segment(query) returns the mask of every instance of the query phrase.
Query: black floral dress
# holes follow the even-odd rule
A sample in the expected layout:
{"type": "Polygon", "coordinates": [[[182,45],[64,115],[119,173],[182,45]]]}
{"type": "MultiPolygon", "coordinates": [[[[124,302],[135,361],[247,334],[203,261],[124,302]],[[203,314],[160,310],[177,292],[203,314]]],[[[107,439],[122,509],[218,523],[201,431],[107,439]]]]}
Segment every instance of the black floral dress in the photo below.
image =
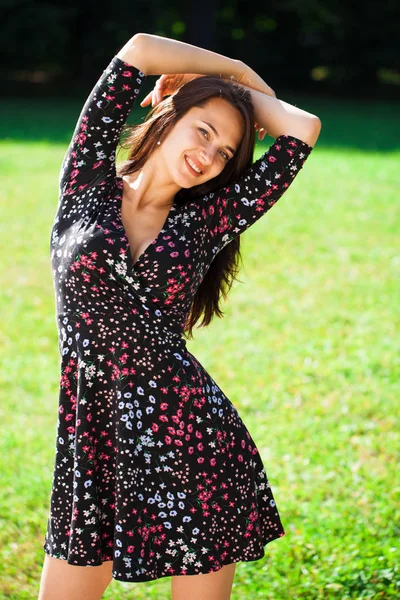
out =
{"type": "Polygon", "coordinates": [[[134,583],[174,575],[191,575],[216,571],[226,564],[263,558],[265,545],[285,534],[260,455],[255,443],[231,401],[186,346],[182,331],[197,289],[218,252],[266,213],[288,188],[313,148],[300,140],[284,134],[234,183],[180,207],[174,204],[159,234],[133,265],[128,239],[121,220],[122,179],[116,175],[115,154],[121,131],[146,77],[141,71],[115,56],[102,74],[83,107],[61,168],[58,206],[51,232],[50,250],[55,293],[61,370],[54,470],[44,552],[74,565],[94,566],[113,560],[113,579],[134,583]]]}

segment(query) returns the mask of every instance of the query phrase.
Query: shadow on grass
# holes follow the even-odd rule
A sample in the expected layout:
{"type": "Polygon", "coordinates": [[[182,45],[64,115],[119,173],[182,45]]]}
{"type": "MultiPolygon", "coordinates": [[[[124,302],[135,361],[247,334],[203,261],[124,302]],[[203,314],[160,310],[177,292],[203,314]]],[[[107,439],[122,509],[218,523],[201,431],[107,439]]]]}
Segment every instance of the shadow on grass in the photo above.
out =
{"type": "MultiPolygon", "coordinates": [[[[318,143],[318,147],[355,150],[388,152],[400,149],[399,133],[400,129],[400,116],[399,103],[389,101],[328,99],[288,93],[281,95],[282,99],[311,113],[318,115],[322,122],[322,130],[318,143]]],[[[76,123],[86,98],[72,100],[49,98],[8,98],[0,101],[0,108],[2,115],[0,122],[0,138],[28,142],[48,141],[65,145],[69,143],[76,123]]],[[[127,122],[134,123],[143,120],[148,110],[137,105],[132,111],[127,122]]],[[[258,146],[267,147],[273,142],[273,138],[266,138],[263,143],[258,142],[258,146]]]]}

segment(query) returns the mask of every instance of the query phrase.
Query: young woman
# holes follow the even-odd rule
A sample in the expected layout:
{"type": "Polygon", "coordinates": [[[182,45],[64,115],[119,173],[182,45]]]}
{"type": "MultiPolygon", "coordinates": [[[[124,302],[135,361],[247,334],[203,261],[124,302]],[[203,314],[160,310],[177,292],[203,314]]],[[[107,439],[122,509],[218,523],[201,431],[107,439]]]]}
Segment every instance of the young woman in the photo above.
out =
{"type": "Polygon", "coordinates": [[[171,576],[172,600],[225,600],[230,597],[236,562],[258,560],[264,556],[264,546],[285,533],[258,449],[231,401],[187,348],[185,337],[202,315],[204,327],[219,310],[218,300],[236,272],[240,235],[266,213],[289,187],[316,143],[321,125],[318,117],[277,99],[270,87],[244,63],[176,40],[140,33],[133,36],[108,65],[86,101],[62,165],[59,186],[59,202],[51,234],[51,257],[55,288],[61,370],[55,464],[39,600],[98,600],[112,579],[128,582],[141,582],[171,576]],[[132,127],[124,125],[147,75],[162,75],[141,105],[153,104],[144,122],[132,127]],[[271,148],[252,164],[256,130],[261,140],[267,131],[276,139],[271,148]],[[130,134],[124,144],[130,153],[117,169],[115,152],[123,130],[130,134]]]}

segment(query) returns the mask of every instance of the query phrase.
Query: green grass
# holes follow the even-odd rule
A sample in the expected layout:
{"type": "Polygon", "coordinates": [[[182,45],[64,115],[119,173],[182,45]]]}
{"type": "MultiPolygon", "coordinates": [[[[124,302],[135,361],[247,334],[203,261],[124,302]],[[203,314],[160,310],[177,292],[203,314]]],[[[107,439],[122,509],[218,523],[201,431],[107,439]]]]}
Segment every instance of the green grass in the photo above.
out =
{"type": "MultiPolygon", "coordinates": [[[[284,99],[320,116],[324,128],[314,151],[290,190],[269,213],[242,236],[243,266],[224,307],[226,317],[199,331],[187,345],[209,371],[240,412],[261,453],[287,535],[267,545],[264,560],[237,564],[232,600],[347,599],[392,599],[400,597],[399,547],[400,523],[400,485],[398,474],[400,447],[399,408],[400,387],[399,204],[399,107],[393,104],[318,100],[284,95],[284,99]]],[[[56,209],[59,168],[81,107],[79,102],[17,99],[2,102],[0,157],[1,310],[0,497],[0,598],[24,600],[37,597],[44,554],[42,548],[48,514],[57,418],[59,361],[53,286],[49,253],[50,230],[56,209]]],[[[104,597],[109,600],[170,599],[170,577],[153,582],[128,584],[113,581],[104,597]]],[[[146,112],[139,108],[128,121],[139,120],[146,112]]],[[[257,156],[273,141],[269,138],[257,147],[257,156]]]]}

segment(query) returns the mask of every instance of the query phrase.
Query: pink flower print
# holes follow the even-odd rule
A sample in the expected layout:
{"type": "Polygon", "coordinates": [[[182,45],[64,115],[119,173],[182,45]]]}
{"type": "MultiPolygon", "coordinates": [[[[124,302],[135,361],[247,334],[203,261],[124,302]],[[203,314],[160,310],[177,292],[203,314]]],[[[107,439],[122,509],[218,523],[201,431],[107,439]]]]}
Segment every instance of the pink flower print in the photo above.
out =
{"type": "Polygon", "coordinates": [[[78,135],[77,133],[76,139],[77,145],[83,145],[85,142],[87,138],[87,136],[83,133],[79,133],[78,135]]]}
{"type": "Polygon", "coordinates": [[[264,210],[264,206],[265,204],[263,200],[261,199],[260,198],[257,202],[257,206],[255,210],[258,212],[260,211],[263,212],[264,210]]]}
{"type": "Polygon", "coordinates": [[[227,215],[225,215],[221,218],[220,223],[218,229],[219,232],[221,233],[225,231],[225,230],[229,228],[229,224],[227,215]]]}
{"type": "Polygon", "coordinates": [[[272,156],[268,156],[268,161],[270,162],[274,162],[278,159],[277,158],[271,155],[272,156]]]}
{"type": "Polygon", "coordinates": [[[102,165],[104,161],[102,160],[99,161],[95,163],[94,162],[93,169],[97,169],[100,165],[102,165]]]}

